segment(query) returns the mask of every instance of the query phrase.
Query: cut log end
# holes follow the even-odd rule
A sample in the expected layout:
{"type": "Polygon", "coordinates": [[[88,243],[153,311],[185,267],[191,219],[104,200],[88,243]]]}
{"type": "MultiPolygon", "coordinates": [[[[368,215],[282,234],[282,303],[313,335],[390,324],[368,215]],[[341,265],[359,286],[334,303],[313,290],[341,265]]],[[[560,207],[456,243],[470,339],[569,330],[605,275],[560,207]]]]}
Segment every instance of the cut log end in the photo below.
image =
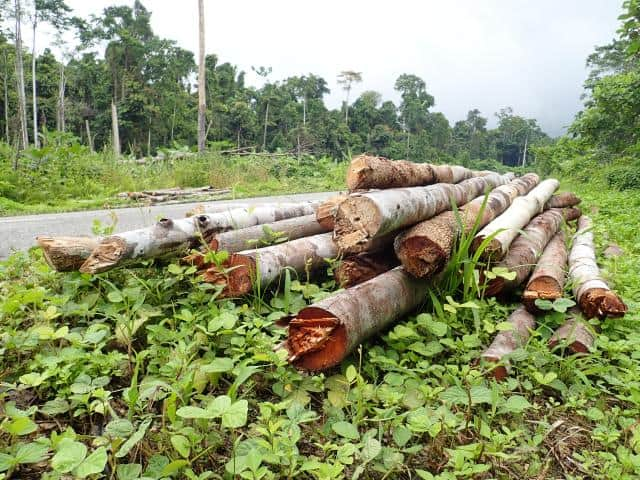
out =
{"type": "Polygon", "coordinates": [[[576,220],[581,217],[582,213],[581,209],[577,207],[569,207],[567,208],[563,208],[563,210],[562,210],[565,221],[572,221],[576,220]]]}
{"type": "Polygon", "coordinates": [[[337,283],[343,288],[348,288],[362,283],[395,267],[399,262],[393,254],[387,251],[380,251],[382,252],[360,254],[342,260],[338,266],[334,271],[334,277],[337,283]]]}
{"type": "Polygon", "coordinates": [[[581,203],[581,199],[572,192],[565,192],[558,194],[554,195],[545,203],[545,208],[559,208],[572,207],[577,205],[581,203]]]}
{"type": "Polygon", "coordinates": [[[560,284],[557,279],[551,276],[539,276],[531,281],[527,286],[527,288],[523,293],[523,303],[527,310],[532,313],[540,313],[540,311],[535,304],[536,299],[547,300],[554,300],[562,297],[563,293],[563,285],[560,284]]]}
{"type": "Polygon", "coordinates": [[[327,311],[316,307],[309,307],[302,310],[288,325],[289,332],[287,340],[283,346],[289,354],[289,361],[297,368],[310,371],[320,371],[336,365],[344,358],[347,346],[347,337],[345,328],[336,317],[327,311]]]}
{"type": "Polygon", "coordinates": [[[369,164],[372,157],[365,155],[360,155],[351,161],[349,168],[346,175],[346,181],[348,189],[351,191],[363,188],[362,185],[365,185],[367,178],[372,170],[371,166],[369,164]]]}
{"type": "Polygon", "coordinates": [[[554,348],[562,342],[566,342],[568,350],[572,353],[579,354],[588,354],[594,342],[595,338],[593,334],[584,323],[575,319],[568,319],[561,327],[557,329],[549,340],[548,344],[550,349],[554,348]]]}
{"type": "MultiPolygon", "coordinates": [[[[497,381],[502,381],[507,378],[508,374],[507,366],[503,364],[498,364],[500,365],[491,366],[490,370],[487,373],[487,375],[493,378],[497,381]]],[[[486,356],[482,355],[482,360],[490,364],[496,364],[502,360],[499,357],[491,356],[486,356]]]]}
{"type": "Polygon", "coordinates": [[[586,291],[581,296],[579,302],[580,307],[586,318],[590,318],[597,317],[601,319],[609,317],[615,318],[622,317],[627,311],[627,307],[617,294],[610,290],[602,288],[594,288],[586,291]]]}
{"type": "Polygon", "coordinates": [[[330,198],[320,204],[316,212],[316,220],[321,226],[327,230],[334,230],[335,216],[339,205],[349,197],[345,194],[341,194],[330,198]]]}
{"type": "Polygon", "coordinates": [[[94,274],[103,272],[112,268],[120,262],[124,258],[127,248],[126,241],[116,236],[105,238],[93,251],[91,255],[86,260],[79,269],[81,273],[89,273],[94,274]]]}
{"type": "Polygon", "coordinates": [[[101,239],[94,237],[76,237],[62,236],[58,237],[40,236],[35,239],[42,249],[45,260],[49,266],[58,271],[62,272],[78,270],[98,245],[101,239]]]}
{"type": "Polygon", "coordinates": [[[414,276],[418,278],[426,278],[440,271],[445,265],[449,257],[449,252],[442,249],[441,245],[423,236],[415,236],[404,239],[404,241],[398,242],[397,254],[406,270],[414,276]]]}
{"type": "MultiPolygon", "coordinates": [[[[502,259],[504,255],[501,244],[495,237],[487,243],[485,248],[480,255],[480,259],[486,262],[496,262],[502,259]]],[[[471,249],[473,252],[477,252],[481,245],[485,240],[485,236],[476,236],[472,242],[471,249]]]]}
{"type": "Polygon", "coordinates": [[[369,198],[362,196],[358,196],[349,198],[340,204],[335,219],[334,238],[340,250],[346,253],[358,253],[366,250],[372,240],[373,234],[380,229],[382,218],[375,204],[369,198]]]}
{"type": "Polygon", "coordinates": [[[492,279],[487,282],[484,294],[489,297],[494,296],[501,294],[504,290],[506,283],[504,278],[500,277],[497,277],[492,279]]]}
{"type": "Polygon", "coordinates": [[[234,254],[220,267],[214,265],[201,272],[203,281],[216,285],[220,285],[225,286],[220,294],[220,298],[238,297],[251,293],[255,279],[256,265],[255,261],[252,257],[245,255],[234,254]]]}

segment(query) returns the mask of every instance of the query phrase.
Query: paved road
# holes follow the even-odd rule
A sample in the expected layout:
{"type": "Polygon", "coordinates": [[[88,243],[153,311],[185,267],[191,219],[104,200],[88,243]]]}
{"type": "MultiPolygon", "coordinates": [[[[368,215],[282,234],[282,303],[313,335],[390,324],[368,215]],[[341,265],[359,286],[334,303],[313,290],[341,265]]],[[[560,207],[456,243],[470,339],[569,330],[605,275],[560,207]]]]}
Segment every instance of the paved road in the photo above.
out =
{"type": "Polygon", "coordinates": [[[39,235],[92,235],[92,223],[96,218],[104,225],[110,225],[112,221],[111,215],[113,211],[117,216],[117,224],[115,232],[119,232],[149,226],[162,217],[173,218],[183,218],[186,212],[198,205],[205,205],[208,211],[219,211],[236,206],[257,205],[267,203],[294,202],[313,200],[322,200],[334,194],[334,192],[314,193],[285,195],[233,200],[226,200],[141,207],[49,214],[7,217],[0,217],[0,259],[6,259],[13,250],[25,250],[35,245],[35,237],[39,235]]]}

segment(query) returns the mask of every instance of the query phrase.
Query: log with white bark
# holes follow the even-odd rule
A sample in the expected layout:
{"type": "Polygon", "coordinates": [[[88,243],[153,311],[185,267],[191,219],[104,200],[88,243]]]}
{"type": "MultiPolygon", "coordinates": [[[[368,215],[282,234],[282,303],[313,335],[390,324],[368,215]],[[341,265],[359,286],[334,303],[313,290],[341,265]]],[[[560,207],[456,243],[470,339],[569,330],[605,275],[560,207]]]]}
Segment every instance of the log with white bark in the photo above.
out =
{"type": "Polygon", "coordinates": [[[523,306],[519,306],[509,317],[507,321],[512,325],[512,330],[504,330],[498,333],[491,344],[481,355],[481,359],[493,363],[498,364],[488,372],[497,380],[503,380],[508,375],[508,362],[504,357],[513,353],[516,349],[524,346],[529,339],[531,331],[535,329],[535,318],[523,306]]]}
{"type": "Polygon", "coordinates": [[[316,212],[316,216],[317,222],[328,230],[333,230],[334,226],[334,221],[337,210],[339,206],[349,196],[346,194],[339,194],[326,200],[319,205],[316,212]]]}
{"type": "Polygon", "coordinates": [[[554,179],[546,179],[525,196],[514,199],[510,207],[503,213],[481,230],[475,237],[471,247],[473,251],[477,251],[487,238],[491,237],[480,257],[485,260],[498,260],[502,259],[521,229],[527,225],[534,216],[543,211],[544,206],[560,183],[554,179]]]}
{"type": "Polygon", "coordinates": [[[523,293],[522,301],[528,311],[535,314],[540,313],[540,309],[536,306],[535,302],[539,299],[552,301],[559,298],[562,298],[566,279],[566,268],[568,255],[564,232],[561,229],[551,240],[545,248],[531,276],[523,293]]]}
{"type": "Polygon", "coordinates": [[[414,276],[424,278],[435,274],[443,269],[450,260],[454,245],[462,233],[469,234],[474,227],[481,228],[505,211],[516,197],[527,194],[539,183],[539,176],[533,173],[529,173],[506,184],[497,187],[489,193],[485,201],[485,195],[480,196],[460,208],[458,215],[451,211],[444,212],[432,218],[419,223],[397,236],[394,245],[396,253],[406,270],[414,276]]]}
{"type": "Polygon", "coordinates": [[[531,220],[512,244],[506,256],[495,266],[505,268],[511,272],[515,273],[515,278],[509,280],[499,276],[490,280],[487,284],[485,294],[491,296],[501,294],[513,290],[527,279],[548,243],[555,235],[561,227],[566,216],[562,209],[549,209],[531,220]]]}
{"type": "Polygon", "coordinates": [[[425,300],[429,287],[429,281],[416,279],[404,271],[400,266],[356,286],[342,291],[303,309],[296,315],[285,320],[288,330],[287,340],[279,346],[288,352],[289,361],[298,368],[313,371],[323,370],[339,364],[366,339],[383,330],[415,309],[425,300]]]}
{"type": "Polygon", "coordinates": [[[560,208],[573,207],[578,205],[581,203],[581,199],[573,192],[563,192],[558,194],[554,194],[545,204],[545,209],[554,208],[560,208]]]}
{"type": "Polygon", "coordinates": [[[49,266],[61,272],[78,270],[98,245],[102,239],[101,237],[79,236],[59,236],[55,237],[47,236],[39,236],[35,239],[43,251],[44,257],[49,266]]]}
{"type": "Polygon", "coordinates": [[[178,255],[221,232],[267,223],[294,217],[315,214],[314,204],[307,203],[251,208],[239,208],[217,213],[203,213],[187,218],[174,220],[165,218],[158,221],[155,226],[121,233],[104,238],[98,246],[80,268],[81,273],[100,273],[138,260],[178,255]]]}
{"type": "Polygon", "coordinates": [[[460,206],[488,190],[507,183],[513,179],[513,174],[499,175],[495,173],[480,177],[474,177],[455,184],[443,183],[429,186],[384,190],[352,195],[339,205],[336,215],[334,237],[341,250],[347,253],[354,253],[365,251],[373,240],[394,231],[423,221],[451,208],[452,202],[460,206]]]}
{"type": "MultiPolygon", "coordinates": [[[[222,267],[212,266],[203,273],[204,281],[218,285],[225,285],[220,297],[236,297],[250,293],[255,284],[263,290],[278,280],[287,269],[298,274],[312,273],[324,266],[329,266],[325,260],[339,258],[340,252],[332,238],[332,233],[324,233],[268,247],[246,250],[232,254],[222,267]]],[[[389,246],[393,242],[393,237],[387,236],[376,240],[372,246],[372,250],[377,250],[389,246]]]]}
{"type": "Polygon", "coordinates": [[[577,309],[571,309],[568,317],[564,324],[555,331],[549,340],[548,345],[552,349],[561,343],[566,344],[570,352],[575,353],[589,353],[590,350],[595,340],[595,336],[590,327],[586,325],[577,309]]]}
{"type": "Polygon", "coordinates": [[[340,261],[339,265],[334,268],[334,277],[338,285],[343,288],[348,288],[360,284],[397,266],[399,262],[392,249],[388,248],[377,252],[366,252],[350,256],[340,261]]]}
{"type": "Polygon", "coordinates": [[[591,318],[596,316],[600,318],[611,317],[621,317],[626,313],[627,308],[623,301],[609,287],[601,276],[596,260],[592,229],[592,220],[583,214],[578,221],[578,230],[575,235],[569,257],[569,278],[573,288],[573,292],[577,302],[586,318],[591,318]]]}

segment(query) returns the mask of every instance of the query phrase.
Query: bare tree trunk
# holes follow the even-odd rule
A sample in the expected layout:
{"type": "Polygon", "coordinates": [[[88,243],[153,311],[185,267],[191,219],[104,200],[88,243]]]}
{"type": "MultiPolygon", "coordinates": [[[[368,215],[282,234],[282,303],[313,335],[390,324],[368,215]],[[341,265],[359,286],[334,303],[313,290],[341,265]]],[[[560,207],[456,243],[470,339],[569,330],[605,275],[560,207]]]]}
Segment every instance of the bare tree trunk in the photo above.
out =
{"type": "Polygon", "coordinates": [[[490,362],[499,364],[489,372],[497,380],[503,380],[508,374],[507,370],[508,364],[502,360],[507,355],[513,353],[516,349],[525,345],[530,336],[530,332],[535,328],[535,318],[521,305],[510,315],[507,321],[514,326],[511,330],[505,330],[498,333],[489,347],[481,355],[481,359],[490,362]]]}
{"type": "Polygon", "coordinates": [[[199,60],[198,83],[198,153],[204,153],[206,146],[206,81],[205,77],[206,73],[205,56],[205,35],[204,0],[198,0],[199,30],[199,60]]]}
{"type": "Polygon", "coordinates": [[[563,193],[553,195],[546,203],[544,209],[554,208],[560,208],[573,207],[581,203],[581,199],[572,192],[561,192],[563,193]]]}
{"type": "Polygon", "coordinates": [[[8,58],[6,52],[4,54],[4,75],[3,79],[4,99],[4,109],[5,131],[5,135],[7,144],[10,144],[11,138],[10,139],[9,118],[9,108],[8,85],[8,58]]]}
{"type": "Polygon", "coordinates": [[[26,107],[25,82],[24,77],[24,68],[21,31],[21,7],[20,0],[15,0],[15,14],[16,18],[15,37],[16,61],[17,84],[18,96],[18,111],[20,127],[20,142],[17,149],[23,149],[27,148],[29,143],[28,136],[28,131],[26,107]]]}
{"type": "Polygon", "coordinates": [[[62,236],[58,237],[40,236],[36,238],[38,245],[42,248],[45,260],[51,267],[58,271],[71,271],[78,270],[103,238],[100,237],[88,237],[84,236],[78,237],[72,237],[62,236]]]}
{"type": "Polygon", "coordinates": [[[34,4],[34,14],[32,26],[32,60],[31,64],[32,70],[32,84],[33,130],[33,140],[35,149],[39,147],[38,128],[37,91],[36,59],[36,40],[37,18],[38,13],[37,10],[37,4],[34,4]]]}
{"type": "Polygon", "coordinates": [[[112,100],[111,105],[112,133],[113,151],[115,156],[119,157],[121,153],[118,119],[117,108],[115,101],[112,100]]]}
{"type": "Polygon", "coordinates": [[[592,229],[592,223],[590,218],[583,215],[578,222],[578,230],[573,239],[573,244],[569,256],[569,278],[572,285],[575,298],[586,318],[591,318],[596,316],[600,318],[611,317],[621,317],[626,313],[627,308],[623,301],[612,291],[601,276],[596,260],[592,229]]]}
{"type": "Polygon", "coordinates": [[[87,137],[88,145],[90,149],[91,152],[94,152],[94,147],[93,138],[91,134],[89,120],[87,117],[85,120],[85,128],[87,137]]]}
{"type": "Polygon", "coordinates": [[[57,107],[57,130],[63,132],[66,130],[66,123],[65,100],[65,92],[66,88],[65,69],[64,65],[61,61],[60,67],[58,96],[57,107]]]}
{"type": "Polygon", "coordinates": [[[266,151],[266,147],[267,129],[268,122],[269,106],[269,101],[267,101],[265,112],[264,127],[263,132],[263,136],[262,151],[266,151]]]}
{"type": "Polygon", "coordinates": [[[502,175],[491,174],[481,177],[475,177],[456,184],[447,184],[443,183],[429,186],[375,191],[362,194],[352,195],[339,205],[336,217],[334,235],[341,250],[347,253],[357,253],[365,250],[372,240],[388,233],[423,221],[451,208],[452,201],[459,206],[464,204],[488,190],[507,183],[513,178],[513,174],[502,175]]]}
{"type": "Polygon", "coordinates": [[[540,313],[540,309],[536,306],[535,302],[537,299],[548,300],[554,300],[563,296],[563,291],[566,278],[567,252],[564,233],[561,229],[551,240],[545,248],[534,270],[523,294],[523,303],[529,312],[536,314],[540,313]]]}

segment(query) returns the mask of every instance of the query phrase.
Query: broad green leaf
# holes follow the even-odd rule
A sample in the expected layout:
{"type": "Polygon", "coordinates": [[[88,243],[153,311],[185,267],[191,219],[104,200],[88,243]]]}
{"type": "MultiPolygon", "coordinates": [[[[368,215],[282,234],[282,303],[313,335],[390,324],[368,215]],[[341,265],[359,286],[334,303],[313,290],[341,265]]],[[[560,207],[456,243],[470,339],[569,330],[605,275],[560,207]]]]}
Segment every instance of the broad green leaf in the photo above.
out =
{"type": "Polygon", "coordinates": [[[333,423],[331,427],[333,431],[339,435],[348,439],[355,440],[359,438],[359,433],[357,428],[351,423],[344,421],[340,421],[333,423]]]}
{"type": "Polygon", "coordinates": [[[65,413],[69,411],[70,407],[69,403],[65,400],[61,398],[56,398],[47,402],[39,409],[40,412],[50,416],[53,416],[65,413]]]}
{"type": "Polygon", "coordinates": [[[408,442],[411,438],[412,434],[411,430],[404,426],[400,425],[393,429],[392,435],[393,439],[397,446],[404,447],[408,442]]]}
{"type": "Polygon", "coordinates": [[[232,359],[227,357],[219,357],[214,359],[210,362],[202,367],[200,369],[206,373],[227,372],[232,370],[234,366],[234,363],[232,359]]]}
{"type": "Polygon", "coordinates": [[[104,471],[108,457],[106,447],[99,447],[86,458],[74,471],[75,476],[81,478],[100,473],[104,471]]]}
{"type": "Polygon", "coordinates": [[[47,445],[32,442],[27,444],[21,444],[17,449],[15,457],[15,462],[18,464],[23,464],[38,463],[44,459],[49,449],[47,445]]]}
{"type": "Polygon", "coordinates": [[[119,303],[123,302],[124,298],[120,292],[116,290],[110,291],[107,295],[108,300],[113,303],[119,303]]]}
{"type": "Polygon", "coordinates": [[[185,436],[181,435],[173,435],[170,440],[173,446],[180,455],[185,458],[188,458],[190,454],[190,442],[185,436]]]}
{"type": "Polygon", "coordinates": [[[526,410],[532,407],[529,401],[524,397],[520,395],[511,395],[507,400],[504,405],[502,409],[507,412],[517,413],[521,413],[526,410]]]}
{"type": "Polygon", "coordinates": [[[213,416],[209,418],[216,418],[220,417],[231,407],[232,401],[230,397],[226,395],[222,395],[217,397],[212,401],[208,405],[206,410],[213,416]]]}
{"type": "Polygon", "coordinates": [[[176,415],[182,418],[193,419],[212,419],[220,416],[208,410],[202,408],[190,406],[184,406],[186,407],[181,407],[176,411],[176,415]]]}
{"type": "Polygon", "coordinates": [[[17,464],[16,459],[12,456],[4,453],[0,453],[0,472],[4,472],[12,468],[17,464]]]}
{"type": "Polygon", "coordinates": [[[107,424],[104,431],[106,435],[107,435],[113,439],[118,438],[126,438],[133,433],[134,429],[133,424],[129,420],[125,419],[114,419],[107,424]]]}
{"type": "Polygon", "coordinates": [[[51,464],[54,470],[60,473],[66,473],[70,472],[75,468],[80,465],[85,458],[87,453],[87,448],[83,443],[65,438],[60,442],[56,453],[52,459],[51,464]]]}
{"type": "Polygon", "coordinates": [[[168,464],[163,468],[161,473],[163,477],[167,476],[171,476],[176,473],[189,464],[188,460],[175,460],[168,464]]]}
{"type": "Polygon", "coordinates": [[[510,331],[514,329],[514,327],[513,323],[506,321],[502,321],[504,322],[499,322],[495,327],[497,331],[510,331]]]}
{"type": "Polygon", "coordinates": [[[373,438],[368,438],[362,448],[361,453],[361,457],[363,461],[368,462],[372,460],[379,455],[382,449],[381,443],[377,439],[373,438]]]}
{"type": "Polygon", "coordinates": [[[35,432],[38,428],[36,424],[28,417],[24,416],[13,419],[9,422],[4,424],[2,428],[8,433],[12,435],[20,436],[29,434],[35,432]]]}
{"type": "Polygon", "coordinates": [[[248,407],[248,401],[243,399],[237,401],[230,406],[226,410],[222,415],[222,426],[228,428],[238,428],[245,425],[247,421],[248,407]]]}
{"type": "Polygon", "coordinates": [[[446,335],[448,327],[446,323],[432,320],[426,322],[426,326],[429,331],[433,334],[439,337],[446,335]]]}
{"type": "Polygon", "coordinates": [[[144,437],[148,428],[152,421],[151,419],[148,419],[143,422],[135,433],[123,444],[115,455],[117,458],[121,458],[127,455],[132,448],[144,437]]]}
{"type": "Polygon", "coordinates": [[[118,464],[116,471],[117,480],[137,480],[140,476],[142,472],[142,466],[139,464],[118,464]]]}

